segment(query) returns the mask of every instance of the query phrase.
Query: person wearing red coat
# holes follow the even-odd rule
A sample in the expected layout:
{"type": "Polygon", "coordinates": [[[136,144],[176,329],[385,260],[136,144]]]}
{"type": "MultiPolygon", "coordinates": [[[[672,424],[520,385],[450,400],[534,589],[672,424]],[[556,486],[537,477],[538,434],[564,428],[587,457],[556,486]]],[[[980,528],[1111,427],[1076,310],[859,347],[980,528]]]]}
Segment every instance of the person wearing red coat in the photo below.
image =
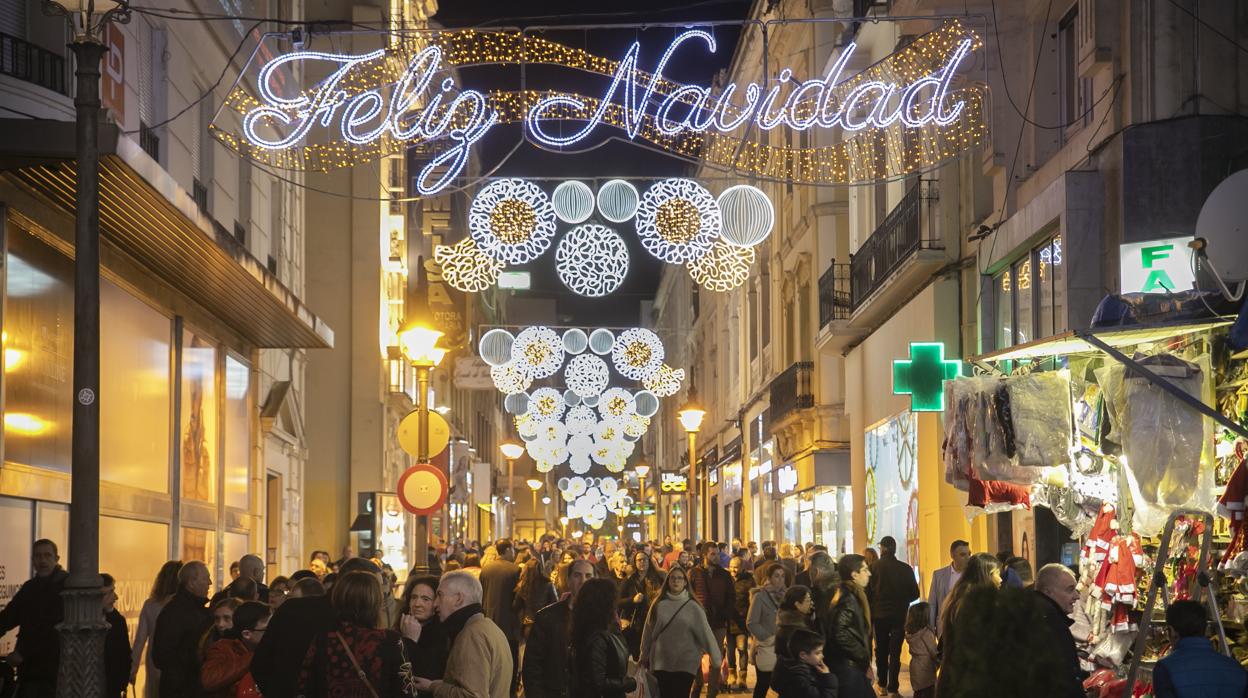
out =
{"type": "Polygon", "coordinates": [[[243,604],[234,612],[233,627],[221,641],[215,643],[208,648],[201,670],[201,683],[207,695],[216,698],[260,698],[261,694],[250,672],[251,660],[270,619],[271,609],[267,604],[251,601],[243,604]]]}

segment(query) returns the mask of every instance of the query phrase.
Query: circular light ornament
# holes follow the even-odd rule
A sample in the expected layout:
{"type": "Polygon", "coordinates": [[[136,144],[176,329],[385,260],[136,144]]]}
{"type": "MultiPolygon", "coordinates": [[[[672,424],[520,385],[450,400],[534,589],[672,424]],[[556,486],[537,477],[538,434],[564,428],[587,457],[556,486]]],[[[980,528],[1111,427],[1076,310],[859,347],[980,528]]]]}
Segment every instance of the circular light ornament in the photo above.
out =
{"type": "Polygon", "coordinates": [[[650,419],[635,413],[625,416],[623,423],[623,431],[625,438],[631,438],[635,439],[639,438],[645,434],[650,424],[650,419]]]}
{"type": "Polygon", "coordinates": [[[573,473],[580,475],[587,474],[592,467],[592,461],[587,454],[570,454],[568,462],[569,466],[573,473]]]}
{"type": "Polygon", "coordinates": [[[652,392],[648,390],[641,390],[634,394],[635,409],[638,415],[646,418],[653,417],[657,412],[660,405],[658,397],[652,392]]]}
{"type": "Polygon", "coordinates": [[[600,485],[600,489],[605,496],[610,497],[614,497],[619,490],[619,482],[613,478],[604,478],[600,485]]]}
{"type": "Polygon", "coordinates": [[[581,181],[570,180],[560,183],[554,190],[551,199],[555,214],[563,221],[570,224],[578,224],[584,222],[594,213],[595,197],[590,187],[581,181]]]}
{"type": "Polygon", "coordinates": [[[569,290],[586,297],[601,297],[613,293],[623,282],[629,270],[629,254],[624,240],[612,229],[596,224],[585,224],[574,228],[564,235],[556,249],[556,270],[561,280],[569,290]]]}
{"type": "Polygon", "coordinates": [[[510,414],[517,415],[521,415],[527,412],[529,408],[529,396],[523,392],[508,395],[504,400],[504,406],[506,411],[510,414]]]}
{"type": "Polygon", "coordinates": [[[582,354],[574,357],[569,361],[564,373],[566,384],[576,395],[583,397],[600,395],[607,387],[610,379],[610,369],[604,360],[598,356],[591,354],[582,354]]]}
{"type": "Polygon", "coordinates": [[[741,247],[718,239],[709,252],[698,259],[685,263],[693,280],[708,291],[723,292],[739,287],[748,280],[750,267],[755,262],[755,252],[753,247],[741,247]]]}
{"type": "Polygon", "coordinates": [[[648,391],[661,398],[675,395],[680,389],[685,376],[685,369],[675,369],[664,363],[656,372],[647,378],[643,379],[643,384],[648,391]]]}
{"type": "Polygon", "coordinates": [[[565,443],[545,441],[539,438],[528,443],[526,449],[531,458],[538,463],[548,463],[553,466],[568,460],[568,450],[565,443]]]}
{"type": "Polygon", "coordinates": [[[535,461],[535,469],[540,473],[548,473],[552,471],[556,465],[555,463],[549,463],[542,461],[535,461]]]}
{"type": "Polygon", "coordinates": [[[567,410],[565,418],[565,423],[569,435],[574,436],[581,436],[589,434],[597,424],[597,417],[592,408],[582,405],[578,405],[567,410]]]}
{"type": "Polygon", "coordinates": [[[616,223],[627,221],[635,215],[638,209],[639,196],[635,187],[626,180],[614,179],[605,183],[600,189],[597,196],[597,202],[599,211],[606,220],[616,223]]]}
{"type": "Polygon", "coordinates": [[[530,409],[528,413],[536,422],[543,423],[557,421],[562,417],[566,408],[566,404],[561,393],[554,388],[544,387],[533,391],[530,396],[530,409]]]}
{"type": "Polygon", "coordinates": [[[612,353],[613,364],[618,372],[631,380],[642,380],[656,372],[663,364],[665,352],[661,339],[653,331],[642,328],[632,328],[622,333],[616,341],[612,353]]]}
{"type": "Polygon", "coordinates": [[[505,266],[503,262],[486,254],[479,249],[472,238],[467,237],[452,246],[438,245],[434,251],[434,258],[440,269],[441,276],[450,285],[461,292],[472,293],[484,291],[494,285],[505,266]]]}
{"type": "Polygon", "coordinates": [[[556,486],[559,492],[563,492],[568,490],[570,485],[570,479],[566,477],[560,477],[556,482],[556,486]]]}
{"type": "Polygon", "coordinates": [[[536,438],[540,427],[540,423],[530,412],[514,417],[514,422],[517,432],[521,438],[527,441],[536,438]]]}
{"type": "Polygon", "coordinates": [[[479,353],[483,361],[491,366],[500,366],[510,361],[512,346],[514,342],[514,336],[505,329],[495,328],[484,333],[479,340],[478,347],[479,353]]]}
{"type": "Polygon", "coordinates": [[[568,433],[566,426],[562,423],[557,421],[551,421],[540,424],[534,441],[551,444],[567,445],[568,433]]]}
{"type": "Polygon", "coordinates": [[[772,203],[765,193],[756,187],[746,184],[731,186],[721,193],[717,201],[722,217],[721,238],[730,244],[743,247],[752,247],[764,241],[769,235],[774,226],[775,214],[772,203]]]}
{"type": "Polygon", "coordinates": [[[602,444],[608,444],[617,442],[623,439],[623,429],[614,421],[602,421],[597,424],[593,433],[594,442],[596,447],[602,444]]]}
{"type": "Polygon", "coordinates": [[[604,422],[614,425],[621,423],[626,417],[635,413],[635,401],[631,392],[622,388],[611,388],[603,393],[600,398],[598,408],[604,422]]]}
{"type": "Polygon", "coordinates": [[[511,264],[524,264],[541,255],[548,249],[556,231],[556,215],[548,197],[537,185],[522,179],[511,178],[493,181],[480,191],[473,200],[469,213],[469,227],[472,238],[481,251],[499,261],[511,264]]]}
{"type": "Polygon", "coordinates": [[[573,328],[566,331],[563,335],[562,340],[565,351],[570,354],[580,354],[585,351],[588,346],[588,338],[583,330],[577,328],[573,328]]]}
{"type": "Polygon", "coordinates": [[[545,327],[528,327],[517,335],[513,344],[511,353],[512,363],[535,379],[546,378],[557,372],[562,366],[564,359],[563,341],[555,331],[545,327]]]}
{"type": "Polygon", "coordinates": [[[563,391],[563,397],[566,404],[570,407],[580,405],[581,399],[573,390],[568,389],[563,391]]]}
{"type": "Polygon", "coordinates": [[[701,257],[710,250],[719,234],[721,226],[721,214],[717,203],[707,190],[698,183],[688,179],[675,178],[658,181],[646,191],[637,209],[637,231],[644,247],[656,258],[672,264],[682,264],[701,257]]]}
{"type": "Polygon", "coordinates": [[[490,374],[495,387],[501,392],[507,395],[514,395],[526,391],[532,383],[532,379],[528,372],[522,369],[514,362],[509,362],[504,364],[491,367],[490,374]]]}
{"type": "Polygon", "coordinates": [[[601,355],[605,355],[611,352],[615,342],[614,334],[610,330],[603,328],[594,329],[589,336],[589,348],[595,353],[601,355]]]}
{"type": "Polygon", "coordinates": [[[597,407],[599,399],[599,396],[592,396],[588,397],[584,397],[582,400],[582,404],[592,408],[597,407]]]}

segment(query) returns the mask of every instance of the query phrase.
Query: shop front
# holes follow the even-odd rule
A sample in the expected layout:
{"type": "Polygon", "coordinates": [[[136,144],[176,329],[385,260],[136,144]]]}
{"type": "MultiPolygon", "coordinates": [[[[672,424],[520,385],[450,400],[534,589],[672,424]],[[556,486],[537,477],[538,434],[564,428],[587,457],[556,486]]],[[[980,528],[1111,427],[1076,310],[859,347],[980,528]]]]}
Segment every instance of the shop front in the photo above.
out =
{"type": "Polygon", "coordinates": [[[851,484],[849,455],[847,451],[815,452],[794,463],[787,463],[773,470],[773,488],[776,494],[780,525],[779,540],[800,545],[811,543],[825,546],[835,557],[853,550],[853,500],[851,484]]]}

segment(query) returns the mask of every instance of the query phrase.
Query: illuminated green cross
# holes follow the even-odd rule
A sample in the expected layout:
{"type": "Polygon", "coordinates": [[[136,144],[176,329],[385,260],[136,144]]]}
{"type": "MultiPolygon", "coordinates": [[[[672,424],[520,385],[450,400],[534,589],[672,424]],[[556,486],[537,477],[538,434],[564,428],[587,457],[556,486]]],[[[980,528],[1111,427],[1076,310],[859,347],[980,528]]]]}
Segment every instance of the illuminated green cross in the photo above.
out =
{"type": "Polygon", "coordinates": [[[957,360],[944,360],[944,343],[910,343],[910,360],[893,360],[893,393],[900,395],[907,394],[911,396],[911,410],[916,411],[943,411],[943,381],[957,377],[962,375],[962,363],[957,360]]]}

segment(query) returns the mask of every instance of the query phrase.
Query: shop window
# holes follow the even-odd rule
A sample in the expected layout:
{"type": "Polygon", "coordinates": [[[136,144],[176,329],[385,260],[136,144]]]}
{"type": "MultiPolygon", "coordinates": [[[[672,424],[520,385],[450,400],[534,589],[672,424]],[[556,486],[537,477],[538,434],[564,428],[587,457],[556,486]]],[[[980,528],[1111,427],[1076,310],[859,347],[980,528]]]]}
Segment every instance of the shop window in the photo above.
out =
{"type": "Polygon", "coordinates": [[[1034,332],[1034,319],[1033,315],[1034,297],[1032,259],[1028,256],[1013,265],[1014,301],[1014,314],[1013,323],[1015,330],[1015,344],[1021,344],[1029,342],[1036,338],[1034,332]]]}
{"type": "MultiPolygon", "coordinates": [[[[228,574],[228,568],[231,563],[239,561],[242,557],[250,552],[248,534],[225,532],[223,536],[223,553],[222,566],[223,574],[228,574]]],[[[223,586],[230,581],[227,577],[222,579],[220,585],[223,586]]]]}
{"type": "Polygon", "coordinates": [[[216,346],[188,330],[183,336],[182,365],[180,449],[181,463],[181,496],[190,499],[208,502],[216,502],[216,467],[218,435],[218,408],[216,378],[216,346]]]}
{"type": "Polygon", "coordinates": [[[993,313],[995,350],[1051,336],[1066,329],[1066,308],[1062,240],[1060,236],[1054,236],[1029,252],[993,278],[993,313]]]}
{"type": "Polygon", "coordinates": [[[6,285],[7,295],[3,331],[5,390],[4,431],[6,460],[32,466],[68,472],[70,468],[72,400],[73,298],[73,262],[16,226],[9,226],[6,285]]]}
{"type": "Polygon", "coordinates": [[[875,542],[884,536],[892,536],[898,543],[898,558],[917,566],[918,536],[918,499],[917,418],[913,412],[905,411],[866,430],[864,446],[867,472],[867,539],[875,542]]]}
{"type": "Polygon", "coordinates": [[[249,507],[249,491],[251,448],[250,387],[250,366],[228,354],[225,363],[225,411],[223,464],[225,477],[224,501],[227,506],[245,509],[249,507]]]}
{"type": "Polygon", "coordinates": [[[101,284],[101,364],[109,368],[101,372],[100,385],[102,403],[108,408],[101,410],[100,459],[101,478],[110,482],[165,493],[169,492],[170,358],[171,323],[167,317],[112,283],[103,280],[101,284]]]}
{"type": "MultiPolygon", "coordinates": [[[[118,600],[115,608],[126,618],[129,629],[137,628],[139,614],[150,593],[152,584],[157,572],[168,558],[168,545],[169,525],[109,516],[100,516],[100,550],[99,559],[100,571],[114,576],[118,600]]],[[[145,667],[141,666],[136,685],[137,694],[142,696],[146,680],[145,667]]]]}
{"type": "MultiPolygon", "coordinates": [[[[0,610],[6,606],[23,583],[32,576],[31,557],[31,546],[33,542],[31,501],[0,496],[0,530],[5,532],[0,538],[0,610]]],[[[15,628],[0,638],[0,655],[7,655],[13,652],[19,630],[15,628]]],[[[57,540],[58,545],[63,547],[64,540],[57,540]]]]}
{"type": "Polygon", "coordinates": [[[1013,345],[1013,274],[1008,268],[993,278],[993,293],[995,316],[995,348],[1000,349],[1013,345]]]}

